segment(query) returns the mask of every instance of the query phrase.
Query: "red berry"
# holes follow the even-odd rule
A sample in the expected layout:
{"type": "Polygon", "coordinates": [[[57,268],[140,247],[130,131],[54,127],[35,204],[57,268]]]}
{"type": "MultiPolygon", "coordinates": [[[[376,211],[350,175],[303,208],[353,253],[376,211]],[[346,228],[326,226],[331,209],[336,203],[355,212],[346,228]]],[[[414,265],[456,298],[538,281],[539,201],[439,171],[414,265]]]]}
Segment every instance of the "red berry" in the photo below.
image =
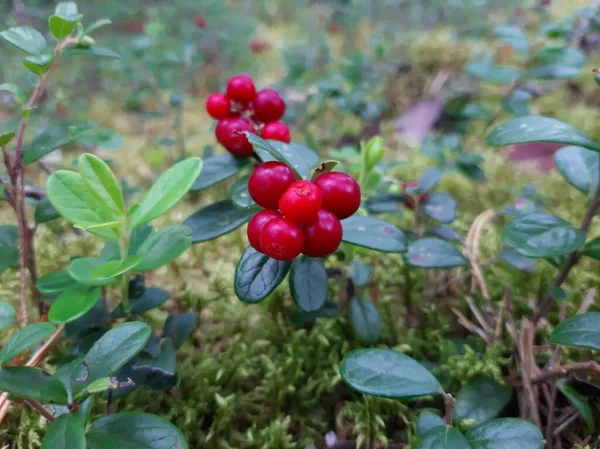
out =
{"type": "Polygon", "coordinates": [[[218,120],[223,119],[229,117],[230,113],[230,109],[229,100],[225,94],[219,93],[212,93],[207,99],[205,105],[207,111],[210,116],[218,120]]]}
{"type": "Polygon", "coordinates": [[[263,139],[280,141],[286,143],[291,143],[291,137],[290,132],[288,128],[284,123],[280,122],[272,122],[266,124],[261,132],[261,136],[263,139]]]}
{"type": "Polygon", "coordinates": [[[230,118],[227,118],[220,120],[217,124],[215,128],[215,136],[218,142],[222,144],[223,138],[227,130],[228,125],[231,120],[230,118]]]}
{"type": "Polygon", "coordinates": [[[195,26],[198,28],[204,28],[207,26],[207,22],[204,16],[197,16],[194,21],[195,26]]]}
{"type": "Polygon", "coordinates": [[[263,227],[260,238],[260,245],[263,252],[268,256],[274,259],[281,260],[291,260],[298,256],[302,250],[303,246],[303,235],[302,228],[297,224],[285,218],[274,218],[263,227]]]}
{"type": "Polygon", "coordinates": [[[256,95],[256,91],[253,79],[247,75],[241,74],[231,78],[227,84],[227,96],[231,99],[243,103],[247,103],[252,100],[253,100],[256,95]]]}
{"type": "Polygon", "coordinates": [[[342,240],[343,234],[342,226],[338,218],[332,212],[322,209],[318,213],[317,219],[315,223],[304,228],[304,245],[302,254],[312,257],[325,257],[335,252],[338,248],[342,240]]]}
{"type": "Polygon", "coordinates": [[[269,44],[265,41],[260,39],[253,39],[249,44],[250,50],[254,53],[261,53],[265,50],[269,48],[269,44]]]}
{"type": "Polygon", "coordinates": [[[296,180],[293,172],[288,166],[280,162],[271,161],[262,164],[257,167],[250,176],[248,183],[248,190],[251,198],[259,205],[267,209],[277,209],[281,198],[291,184],[296,180]]]}
{"type": "Polygon", "coordinates": [[[247,231],[247,235],[250,245],[259,252],[263,252],[260,245],[260,237],[262,230],[267,223],[272,220],[276,218],[280,218],[281,214],[275,210],[269,209],[264,209],[255,214],[250,220],[248,224],[247,231]]]}
{"type": "Polygon", "coordinates": [[[360,186],[353,178],[346,174],[341,172],[330,172],[322,174],[313,181],[323,194],[323,203],[322,207],[335,214],[340,220],[350,217],[359,209],[361,201],[361,193],[360,186]]]}
{"type": "Polygon", "coordinates": [[[303,180],[292,183],[280,199],[279,204],[279,208],[285,217],[295,222],[304,223],[312,223],[316,219],[318,211],[322,208],[322,193],[314,183],[303,180]]]}
{"type": "Polygon", "coordinates": [[[273,89],[263,89],[257,93],[254,102],[254,107],[256,118],[260,121],[265,123],[274,122],[282,118],[285,112],[286,104],[277,91],[273,89]]]}
{"type": "Polygon", "coordinates": [[[231,153],[236,156],[249,156],[253,154],[253,148],[245,135],[239,133],[244,131],[249,132],[254,132],[252,124],[247,120],[240,118],[230,118],[232,119],[227,119],[225,124],[220,130],[216,130],[217,138],[220,138],[220,143],[231,153]]]}

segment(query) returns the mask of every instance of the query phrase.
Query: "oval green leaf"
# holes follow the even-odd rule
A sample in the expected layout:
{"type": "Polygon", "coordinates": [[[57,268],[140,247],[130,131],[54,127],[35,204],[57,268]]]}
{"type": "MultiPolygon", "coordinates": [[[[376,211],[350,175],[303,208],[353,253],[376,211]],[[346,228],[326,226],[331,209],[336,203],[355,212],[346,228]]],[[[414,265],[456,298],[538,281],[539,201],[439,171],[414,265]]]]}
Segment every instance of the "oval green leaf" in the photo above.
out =
{"type": "Polygon", "coordinates": [[[454,410],[454,422],[458,425],[464,420],[469,420],[469,425],[476,425],[487,421],[499,415],[509,402],[512,396],[512,389],[491,379],[481,378],[475,378],[466,383],[461,389],[457,395],[454,410]]]}
{"type": "Polygon", "coordinates": [[[594,412],[587,399],[577,389],[572,386],[571,381],[564,379],[558,380],[556,385],[559,390],[575,407],[579,412],[581,416],[587,424],[589,433],[595,431],[595,425],[594,412]]]}
{"type": "Polygon", "coordinates": [[[85,424],[82,415],[78,413],[70,413],[59,416],[48,428],[40,449],[87,449],[84,426],[85,424]]]}
{"type": "Polygon", "coordinates": [[[465,436],[457,429],[453,427],[441,426],[437,426],[421,437],[417,446],[417,449],[471,449],[469,442],[465,436]]]}
{"type": "Polygon", "coordinates": [[[353,281],[356,286],[360,287],[365,286],[370,278],[372,271],[370,267],[364,263],[360,261],[354,261],[351,265],[351,276],[353,281]]]}
{"type": "Polygon", "coordinates": [[[23,328],[14,333],[9,340],[0,351],[0,363],[4,363],[9,362],[23,352],[36,346],[52,334],[55,329],[54,325],[47,323],[34,323],[23,328]]]}
{"type": "Polygon", "coordinates": [[[204,160],[202,174],[195,181],[190,190],[190,192],[197,192],[209,187],[233,176],[240,172],[250,164],[249,158],[237,158],[230,154],[224,154],[211,157],[204,160]]]}
{"type": "Polygon", "coordinates": [[[554,154],[554,159],[558,170],[568,183],[584,194],[589,197],[593,197],[598,185],[599,179],[599,173],[600,155],[596,152],[584,148],[573,146],[568,146],[560,149],[554,154]]]}
{"type": "Polygon", "coordinates": [[[374,344],[380,339],[382,330],[382,321],[378,310],[371,300],[363,298],[354,298],[350,299],[349,318],[354,333],[360,342],[366,345],[370,345],[374,344]]]}
{"type": "Polygon", "coordinates": [[[430,167],[425,170],[421,175],[418,181],[418,186],[414,189],[417,194],[423,194],[431,191],[438,183],[441,178],[442,174],[440,170],[434,167],[430,167]]]}
{"type": "Polygon", "coordinates": [[[0,301],[0,330],[10,327],[14,324],[15,316],[16,313],[14,307],[10,304],[4,301],[0,301]]]}
{"type": "Polygon", "coordinates": [[[163,331],[163,336],[171,340],[175,349],[178,349],[190,335],[198,322],[198,314],[193,312],[187,312],[182,314],[173,314],[168,317],[165,323],[163,331]]]}
{"type": "Polygon", "coordinates": [[[416,241],[410,245],[406,254],[406,260],[409,265],[421,268],[448,268],[468,266],[468,261],[464,255],[453,245],[443,240],[435,238],[424,238],[416,241]]]}
{"type": "Polygon", "coordinates": [[[59,405],[68,405],[68,397],[67,392],[59,380],[53,377],[49,376],[46,372],[39,368],[16,366],[11,366],[0,369],[0,391],[7,392],[14,397],[33,399],[45,403],[51,403],[59,405]]]}
{"type": "Polygon", "coordinates": [[[109,167],[103,160],[92,154],[84,154],[79,158],[78,169],[84,182],[92,193],[106,206],[110,208],[115,214],[125,217],[125,205],[120,185],[118,180],[109,167]]]}
{"type": "Polygon", "coordinates": [[[251,303],[256,303],[266,298],[285,278],[292,264],[292,261],[280,261],[270,258],[249,246],[245,251],[237,265],[235,274],[234,289],[236,295],[241,301],[251,303]]]}
{"type": "Polygon", "coordinates": [[[44,52],[47,47],[46,41],[43,35],[34,28],[24,26],[22,27],[16,27],[0,32],[0,37],[25,52],[31,55],[37,55],[44,52]]]}
{"type": "Polygon", "coordinates": [[[423,205],[423,211],[426,216],[440,223],[450,223],[454,221],[456,217],[456,210],[457,204],[456,200],[446,193],[440,193],[434,192],[428,197],[423,205]]]}
{"type": "Polygon", "coordinates": [[[150,235],[142,244],[135,253],[143,259],[140,264],[135,267],[137,272],[141,272],[151,270],[167,264],[176,259],[188,249],[192,243],[192,235],[189,227],[182,225],[177,225],[160,229],[150,235]]]}
{"type": "Polygon", "coordinates": [[[62,270],[55,272],[51,273],[44,276],[39,279],[36,285],[39,291],[44,294],[48,294],[62,292],[76,283],[76,281],[71,277],[67,271],[62,270]]]}
{"type": "Polygon", "coordinates": [[[236,206],[240,208],[247,208],[252,206],[256,204],[250,196],[248,189],[248,182],[250,175],[246,175],[235,182],[231,187],[228,192],[228,196],[231,202],[236,206]]]}
{"type": "Polygon", "coordinates": [[[37,224],[47,223],[60,217],[60,213],[53,207],[50,201],[46,195],[36,204],[35,213],[34,217],[37,224]]]}
{"type": "Polygon", "coordinates": [[[502,418],[488,421],[472,429],[466,434],[472,449],[542,449],[544,445],[543,436],[537,427],[528,421],[516,418],[502,418]]]}
{"type": "Polygon", "coordinates": [[[316,160],[313,164],[302,151],[297,151],[292,144],[287,144],[270,140],[265,140],[254,134],[245,132],[245,134],[259,156],[264,161],[275,159],[284,163],[290,167],[296,174],[300,178],[306,180],[310,180],[312,175],[312,167],[316,164],[316,160]],[[265,151],[271,157],[263,157],[265,151]]]}
{"type": "Polygon", "coordinates": [[[292,297],[296,305],[304,312],[313,312],[320,309],[324,305],[327,298],[328,288],[328,284],[326,271],[321,260],[303,256],[294,260],[291,268],[289,281],[292,297]]]}
{"type": "Polygon", "coordinates": [[[129,271],[136,267],[140,263],[142,259],[139,255],[130,255],[124,260],[111,260],[93,268],[89,273],[91,279],[103,282],[109,280],[129,271]]]}
{"type": "Polygon", "coordinates": [[[75,320],[81,317],[91,310],[100,298],[100,289],[97,287],[91,287],[79,284],[75,284],[65,290],[52,304],[48,313],[48,319],[54,323],[67,323],[75,320]]]}
{"type": "MultiPolygon", "coordinates": [[[[80,258],[72,260],[72,261],[67,270],[68,274],[78,283],[89,286],[99,286],[108,285],[117,281],[112,277],[95,277],[92,275],[93,271],[107,263],[107,262],[101,259],[93,258],[80,258]]],[[[120,265],[120,261],[112,261],[115,262],[120,265]]]]}
{"type": "Polygon", "coordinates": [[[186,219],[183,224],[189,227],[192,232],[192,242],[197,243],[211,240],[228,233],[238,228],[248,221],[258,211],[258,207],[252,207],[245,209],[237,207],[229,200],[226,200],[211,204],[197,211],[186,219]]]}
{"type": "Polygon", "coordinates": [[[394,226],[384,221],[369,217],[358,216],[356,215],[341,221],[343,228],[343,241],[352,244],[383,252],[400,253],[406,251],[407,247],[406,238],[404,234],[394,226]]]}
{"type": "Polygon", "coordinates": [[[600,350],[600,312],[588,312],[590,313],[579,314],[571,317],[559,323],[554,329],[550,336],[550,342],[556,344],[600,350]]]}
{"type": "Polygon", "coordinates": [[[389,349],[381,349],[360,349],[349,352],[340,363],[340,372],[343,379],[354,389],[365,394],[381,397],[392,398],[408,398],[440,394],[442,390],[438,381],[427,369],[409,356],[389,349]]]}
{"type": "Polygon", "coordinates": [[[417,427],[417,436],[422,437],[431,430],[435,428],[440,426],[445,427],[446,425],[444,420],[438,415],[432,412],[424,411],[419,416],[416,427],[417,427]]]}

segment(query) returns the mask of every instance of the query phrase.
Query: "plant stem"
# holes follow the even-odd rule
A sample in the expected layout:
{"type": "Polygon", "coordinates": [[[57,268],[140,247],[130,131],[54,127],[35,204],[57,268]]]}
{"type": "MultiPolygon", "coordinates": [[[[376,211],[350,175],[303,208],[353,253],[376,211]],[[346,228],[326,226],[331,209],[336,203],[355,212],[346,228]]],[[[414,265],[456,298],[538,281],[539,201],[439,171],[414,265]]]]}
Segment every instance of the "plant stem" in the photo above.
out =
{"type": "Polygon", "coordinates": [[[446,425],[451,426],[453,421],[453,408],[455,401],[451,394],[444,392],[443,395],[445,410],[444,420],[446,424],[446,425]]]}
{"type": "MultiPolygon", "coordinates": [[[[121,283],[122,303],[123,307],[126,317],[130,317],[131,313],[131,307],[129,299],[129,286],[131,275],[129,271],[121,275],[121,283]]],[[[121,261],[124,261],[128,256],[129,251],[128,234],[124,229],[122,237],[119,243],[121,257],[121,261]]]]}
{"type": "Polygon", "coordinates": [[[35,400],[27,399],[23,402],[32,408],[40,413],[44,418],[50,422],[51,422],[55,421],[55,417],[41,404],[37,401],[35,400]]]}

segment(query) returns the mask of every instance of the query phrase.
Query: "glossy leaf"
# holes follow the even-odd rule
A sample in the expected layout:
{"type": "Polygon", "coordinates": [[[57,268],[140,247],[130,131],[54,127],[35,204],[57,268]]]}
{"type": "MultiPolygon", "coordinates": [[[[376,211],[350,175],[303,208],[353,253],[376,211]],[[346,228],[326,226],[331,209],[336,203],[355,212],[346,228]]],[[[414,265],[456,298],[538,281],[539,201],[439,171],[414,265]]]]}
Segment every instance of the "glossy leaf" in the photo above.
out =
{"type": "Polygon", "coordinates": [[[235,294],[241,301],[251,303],[256,303],[266,298],[285,278],[292,265],[292,261],[280,261],[272,259],[249,246],[242,256],[236,268],[234,287],[235,294]]]}
{"type": "Polygon", "coordinates": [[[9,302],[0,301],[0,330],[2,330],[12,326],[14,323],[16,313],[14,308],[9,302]]]}
{"type": "Polygon", "coordinates": [[[48,52],[39,55],[29,56],[23,59],[23,65],[31,72],[39,76],[48,71],[54,60],[55,54],[52,52],[48,52]]]}
{"type": "Polygon", "coordinates": [[[437,427],[443,426],[444,427],[446,426],[445,421],[438,415],[434,413],[426,411],[423,411],[419,416],[417,423],[417,434],[420,438],[431,430],[437,427]]]}
{"type": "Polygon", "coordinates": [[[537,258],[559,256],[568,254],[575,251],[585,244],[586,234],[566,221],[557,217],[543,213],[532,213],[517,217],[506,225],[502,232],[502,238],[505,243],[523,256],[537,258]]]}
{"type": "Polygon", "coordinates": [[[34,28],[24,26],[22,27],[16,27],[0,32],[0,37],[25,52],[31,55],[37,55],[43,53],[47,47],[46,41],[43,35],[34,28]]]}
{"type": "Polygon", "coordinates": [[[324,304],[327,298],[328,288],[327,275],[325,269],[321,260],[302,256],[294,260],[291,268],[289,280],[291,295],[296,305],[305,312],[313,312],[320,309],[324,304]]]}
{"type": "Polygon", "coordinates": [[[67,405],[68,401],[67,392],[61,383],[55,378],[50,376],[40,368],[17,366],[11,366],[0,369],[0,391],[7,392],[14,397],[33,399],[45,403],[53,403],[59,405],[67,405]]]}
{"type": "Polygon", "coordinates": [[[118,216],[125,216],[125,205],[120,185],[116,177],[105,162],[96,156],[91,154],[84,154],[79,158],[78,169],[85,184],[88,188],[97,198],[101,202],[108,207],[118,216]]]}
{"type": "Polygon", "coordinates": [[[34,218],[36,223],[39,224],[46,223],[54,220],[60,217],[60,214],[54,207],[47,196],[44,196],[36,205],[34,218]]]}
{"type": "Polygon", "coordinates": [[[38,279],[38,281],[36,285],[38,290],[43,294],[48,294],[62,292],[76,283],[76,281],[71,277],[67,271],[62,270],[56,272],[50,273],[38,279]]]}
{"type": "Polygon", "coordinates": [[[282,162],[289,166],[296,174],[299,178],[307,180],[311,179],[312,171],[312,167],[316,164],[311,164],[301,153],[294,151],[292,146],[281,142],[269,141],[263,139],[252,133],[245,133],[249,141],[253,146],[262,161],[273,158],[282,162]],[[262,152],[266,152],[272,158],[265,158],[261,156],[262,152]]]}
{"type": "Polygon", "coordinates": [[[402,232],[392,225],[384,221],[369,217],[364,217],[355,215],[342,221],[343,231],[343,241],[352,244],[383,252],[387,252],[400,253],[406,251],[407,247],[406,238],[402,232]]]}
{"type": "Polygon", "coordinates": [[[250,196],[248,189],[248,182],[250,175],[246,175],[235,182],[229,190],[228,195],[230,201],[236,206],[240,208],[247,208],[255,205],[255,203],[250,196]]]}
{"type": "Polygon", "coordinates": [[[417,194],[423,194],[431,191],[438,183],[441,178],[442,174],[440,170],[434,167],[430,167],[425,170],[421,175],[418,181],[418,186],[414,189],[417,194]]]}
{"type": "Polygon", "coordinates": [[[91,310],[100,298],[100,289],[96,287],[90,287],[79,284],[75,284],[65,290],[52,304],[48,313],[48,320],[55,323],[67,323],[75,320],[86,314],[90,310],[91,310]]]}
{"type": "Polygon", "coordinates": [[[475,378],[466,383],[457,394],[454,409],[454,421],[457,425],[464,420],[469,420],[469,425],[476,425],[487,421],[499,415],[511,399],[512,395],[512,388],[502,385],[491,379],[481,378],[475,378]]]}
{"type": "MultiPolygon", "coordinates": [[[[67,269],[68,274],[76,281],[83,285],[92,286],[99,286],[108,285],[117,281],[111,276],[107,277],[93,276],[93,271],[98,268],[103,266],[107,262],[101,259],[88,257],[90,258],[78,258],[73,260],[67,269]]],[[[120,261],[116,262],[120,265],[120,261]]]]}
{"type": "Polygon", "coordinates": [[[441,223],[450,223],[454,221],[456,217],[456,210],[457,204],[456,200],[446,193],[441,193],[433,192],[426,200],[423,205],[423,211],[425,215],[434,220],[441,223]]]}
{"type": "Polygon", "coordinates": [[[188,444],[179,430],[172,424],[156,415],[136,412],[125,412],[102,417],[91,424],[87,434],[87,441],[89,449],[114,449],[118,447],[123,448],[140,449],[144,448],[153,449],[188,449],[188,444]]]}
{"type": "Polygon", "coordinates": [[[237,158],[228,153],[228,154],[213,156],[205,159],[203,165],[201,176],[196,179],[189,192],[197,192],[209,187],[233,176],[239,173],[245,168],[249,166],[249,162],[248,158],[237,158]]]}
{"type": "Polygon", "coordinates": [[[110,279],[132,270],[141,262],[142,258],[137,255],[130,255],[124,260],[111,260],[93,268],[89,273],[91,279],[103,282],[110,279]]]}
{"type": "Polygon", "coordinates": [[[29,144],[25,145],[23,149],[23,163],[26,165],[37,161],[54,150],[60,147],[78,139],[97,127],[95,123],[84,120],[68,120],[56,126],[50,127],[46,129],[32,140],[29,144]]]}
{"type": "Polygon", "coordinates": [[[85,424],[83,417],[78,413],[69,413],[59,416],[56,420],[50,424],[48,428],[40,449],[87,449],[84,426],[85,424]]]}
{"type": "Polygon", "coordinates": [[[566,379],[559,379],[556,384],[558,389],[571,403],[577,409],[587,425],[589,433],[595,431],[595,425],[594,412],[587,399],[574,387],[572,385],[570,381],[566,379]]]}
{"type": "Polygon", "coordinates": [[[498,258],[504,261],[514,267],[522,271],[527,272],[532,272],[535,268],[535,259],[528,258],[521,255],[516,251],[509,248],[510,249],[505,249],[498,252],[498,258]]]}
{"type": "Polygon", "coordinates": [[[9,362],[24,351],[33,348],[46,339],[56,330],[53,324],[43,322],[31,324],[15,332],[11,337],[4,345],[0,351],[0,363],[4,363],[9,362]]]}
{"type": "Polygon", "coordinates": [[[406,260],[409,265],[422,268],[448,268],[468,266],[468,261],[464,255],[454,246],[446,241],[435,238],[423,238],[411,243],[406,254],[406,260]]]}
{"type": "Polygon", "coordinates": [[[393,213],[399,213],[402,209],[403,204],[407,202],[408,198],[406,195],[398,193],[379,193],[368,198],[364,203],[364,207],[370,214],[393,213]]]}
{"type": "Polygon", "coordinates": [[[105,57],[113,59],[122,59],[123,57],[118,53],[113,50],[106,48],[93,45],[91,46],[80,46],[70,47],[66,49],[63,53],[64,55],[87,56],[96,56],[105,57]]]}
{"type": "Polygon", "coordinates": [[[178,225],[160,229],[150,235],[139,248],[135,253],[143,259],[135,268],[137,272],[141,272],[154,269],[169,263],[176,259],[188,249],[192,243],[192,235],[189,227],[181,225],[178,225]]]}
{"type": "Polygon", "coordinates": [[[353,261],[351,265],[351,276],[353,281],[356,286],[361,287],[366,285],[371,275],[372,271],[370,267],[364,263],[359,261],[353,261]]]}
{"type": "Polygon", "coordinates": [[[165,323],[163,333],[165,338],[169,338],[173,343],[175,349],[179,348],[189,336],[198,323],[198,314],[191,312],[187,312],[182,314],[173,314],[168,317],[165,323]]]}
{"type": "MultiPolygon", "coordinates": [[[[170,296],[168,292],[159,288],[146,288],[140,296],[135,298],[130,297],[131,307],[131,315],[138,315],[148,311],[149,310],[159,307],[167,301],[170,296]]],[[[123,308],[121,303],[112,313],[112,318],[121,318],[126,316],[123,309],[123,308]]]]}
{"type": "Polygon", "coordinates": [[[544,445],[543,437],[538,428],[530,422],[521,419],[513,418],[502,418],[488,421],[473,428],[466,435],[472,449],[542,449],[544,445]]]}
{"type": "Polygon", "coordinates": [[[202,169],[202,160],[199,158],[190,158],[176,164],[164,173],[151,188],[142,202],[131,218],[131,228],[133,229],[149,222],[166,212],[170,209],[187,193],[194,182],[199,176],[202,169]]]}
{"type": "Polygon", "coordinates": [[[568,146],[560,149],[554,154],[554,159],[558,170],[568,183],[584,194],[589,197],[593,197],[598,185],[599,179],[599,173],[600,155],[596,152],[584,148],[573,146],[568,146]]]}
{"type": "Polygon", "coordinates": [[[593,239],[589,241],[588,241],[584,247],[584,255],[588,257],[592,258],[596,260],[600,260],[600,237],[597,237],[593,239]]]}
{"type": "Polygon", "coordinates": [[[590,313],[579,314],[571,317],[559,323],[554,329],[550,336],[550,342],[554,344],[587,348],[596,350],[600,350],[600,312],[588,312],[590,313]]]}
{"type": "Polygon", "coordinates": [[[238,228],[250,220],[251,217],[259,210],[257,206],[244,209],[237,207],[229,200],[223,200],[209,205],[197,211],[186,219],[183,224],[189,227],[192,232],[192,242],[197,243],[211,240],[226,234],[238,228]]]}
{"type": "Polygon", "coordinates": [[[465,436],[457,429],[453,427],[442,426],[438,426],[421,436],[415,449],[471,449],[469,442],[465,436]]]}
{"type": "Polygon", "coordinates": [[[382,330],[382,321],[378,309],[369,299],[361,298],[354,298],[350,299],[349,318],[354,333],[360,342],[366,345],[370,345],[374,344],[380,339],[382,330]]]}
{"type": "Polygon", "coordinates": [[[388,349],[357,349],[346,354],[340,365],[340,372],[343,379],[354,389],[364,394],[395,399],[400,398],[408,398],[441,394],[441,387],[436,378],[424,367],[415,360],[404,354],[388,349]]]}
{"type": "Polygon", "coordinates": [[[497,126],[487,137],[487,143],[492,146],[502,146],[535,142],[547,142],[578,146],[590,149],[596,151],[600,151],[600,147],[589,137],[582,132],[570,125],[552,118],[536,116],[525,116],[506,121],[497,126]]]}

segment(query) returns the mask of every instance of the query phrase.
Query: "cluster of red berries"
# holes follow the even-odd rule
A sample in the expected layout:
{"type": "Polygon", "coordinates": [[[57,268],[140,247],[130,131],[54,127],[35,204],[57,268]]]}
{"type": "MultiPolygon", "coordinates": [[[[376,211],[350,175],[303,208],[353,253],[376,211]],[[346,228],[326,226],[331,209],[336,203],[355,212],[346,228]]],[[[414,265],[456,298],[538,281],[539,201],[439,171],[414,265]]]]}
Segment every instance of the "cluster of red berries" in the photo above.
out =
{"type": "Polygon", "coordinates": [[[227,84],[226,93],[212,93],[206,101],[206,109],[210,116],[219,121],[215,129],[215,134],[218,141],[233,155],[243,157],[252,155],[253,147],[245,136],[240,132],[249,132],[258,134],[264,139],[281,141],[287,143],[291,141],[290,131],[286,125],[279,121],[284,115],[286,108],[285,102],[275,89],[264,89],[257,92],[252,77],[242,74],[232,77],[227,84]]]}
{"type": "Polygon", "coordinates": [[[289,167],[281,162],[267,162],[258,166],[249,178],[248,189],[251,198],[264,209],[255,214],[248,223],[247,234],[250,245],[258,251],[276,260],[291,260],[301,254],[311,257],[325,257],[335,252],[342,241],[343,231],[340,220],[350,217],[358,210],[361,200],[360,186],[349,175],[339,172],[330,172],[319,175],[314,181],[297,180],[289,167]]]}

